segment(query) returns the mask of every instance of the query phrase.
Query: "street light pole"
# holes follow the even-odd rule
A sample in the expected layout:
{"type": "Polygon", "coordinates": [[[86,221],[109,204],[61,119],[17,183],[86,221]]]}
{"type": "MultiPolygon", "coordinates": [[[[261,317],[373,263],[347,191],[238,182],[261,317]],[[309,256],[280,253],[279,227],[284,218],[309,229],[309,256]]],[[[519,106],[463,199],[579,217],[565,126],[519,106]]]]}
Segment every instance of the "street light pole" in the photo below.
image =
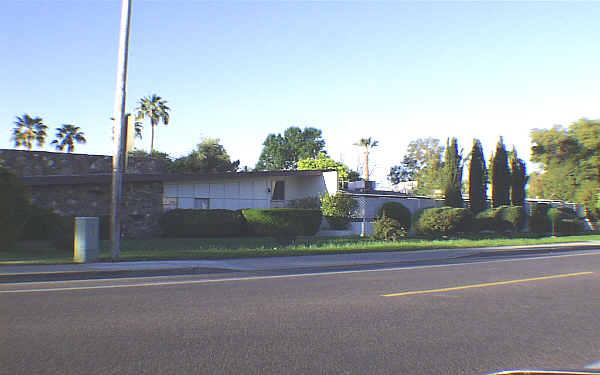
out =
{"type": "Polygon", "coordinates": [[[124,156],[122,153],[122,144],[123,140],[122,133],[124,118],[126,98],[127,66],[130,23],[131,11],[131,0],[122,0],[121,17],[118,58],[116,88],[115,92],[113,132],[114,143],[113,154],[112,179],[111,204],[110,208],[111,212],[110,222],[111,230],[111,256],[113,260],[118,260],[120,255],[120,239],[121,235],[120,224],[121,195],[122,191],[122,161],[124,156]]]}

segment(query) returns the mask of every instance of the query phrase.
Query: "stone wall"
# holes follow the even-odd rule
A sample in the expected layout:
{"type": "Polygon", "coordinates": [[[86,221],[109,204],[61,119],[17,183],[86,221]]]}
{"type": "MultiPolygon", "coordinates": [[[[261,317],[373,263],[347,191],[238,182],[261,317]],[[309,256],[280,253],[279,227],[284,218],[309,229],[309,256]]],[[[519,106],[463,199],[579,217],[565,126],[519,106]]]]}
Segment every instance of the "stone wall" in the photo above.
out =
{"type": "MultiPolygon", "coordinates": [[[[19,177],[38,176],[78,176],[101,175],[106,176],[102,183],[80,183],[75,178],[73,183],[38,185],[29,185],[25,182],[25,190],[34,205],[50,209],[60,214],[76,216],[102,216],[110,214],[110,193],[111,189],[110,174],[112,170],[112,156],[22,150],[0,149],[0,164],[14,171],[19,177]]],[[[126,182],[123,187],[122,206],[122,233],[124,237],[131,238],[150,237],[159,235],[158,220],[163,211],[162,204],[163,184],[158,180],[148,182],[126,182]]],[[[166,170],[165,161],[160,159],[129,158],[127,174],[163,174],[166,170]]]]}
{"type": "MultiPolygon", "coordinates": [[[[32,203],[37,206],[50,209],[62,215],[81,216],[102,216],[110,214],[110,184],[74,184],[70,185],[42,185],[26,186],[25,189],[32,203]]],[[[162,212],[162,182],[130,182],[124,184],[122,202],[121,220],[123,237],[132,238],[154,237],[159,235],[158,220],[162,212]]]]}
{"type": "MultiPolygon", "coordinates": [[[[75,175],[108,174],[112,173],[112,156],[80,154],[57,152],[33,151],[6,149],[0,149],[0,164],[11,169],[19,176],[75,175]]],[[[127,173],[142,174],[163,174],[167,172],[167,168],[166,161],[162,159],[144,158],[136,157],[138,158],[128,157],[127,173]]]]}

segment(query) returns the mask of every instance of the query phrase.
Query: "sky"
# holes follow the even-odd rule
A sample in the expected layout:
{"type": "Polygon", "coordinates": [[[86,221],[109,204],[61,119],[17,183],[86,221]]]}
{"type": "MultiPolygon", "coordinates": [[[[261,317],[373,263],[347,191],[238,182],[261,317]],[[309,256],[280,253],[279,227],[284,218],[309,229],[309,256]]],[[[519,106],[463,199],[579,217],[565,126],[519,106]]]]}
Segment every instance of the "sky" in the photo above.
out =
{"type": "MultiPolygon", "coordinates": [[[[375,179],[383,186],[390,166],[399,164],[410,140],[434,136],[444,143],[448,137],[456,137],[467,155],[475,137],[481,140],[488,158],[501,135],[508,148],[516,147],[520,157],[530,161],[530,129],[566,125],[580,118],[600,119],[600,27],[600,2],[437,2],[367,1],[303,2],[285,1],[255,2],[171,0],[153,1],[133,0],[127,84],[127,111],[133,112],[140,97],[156,93],[165,99],[172,110],[170,124],[156,128],[155,149],[175,157],[187,154],[205,137],[219,138],[232,159],[252,168],[257,161],[268,133],[281,133],[290,126],[321,128],[329,155],[356,170],[361,166],[361,150],[352,144],[367,136],[379,141],[370,158],[375,179]]],[[[0,148],[13,148],[10,133],[16,117],[25,113],[41,117],[49,128],[48,144],[38,149],[50,151],[56,127],[66,123],[80,126],[89,142],[76,146],[76,153],[112,154],[111,128],[115,95],[120,7],[120,0],[3,0],[0,15],[0,39],[3,49],[0,67],[0,122],[4,127],[0,148]]],[[[142,140],[135,143],[137,148],[149,150],[150,130],[146,123],[142,140]]]]}

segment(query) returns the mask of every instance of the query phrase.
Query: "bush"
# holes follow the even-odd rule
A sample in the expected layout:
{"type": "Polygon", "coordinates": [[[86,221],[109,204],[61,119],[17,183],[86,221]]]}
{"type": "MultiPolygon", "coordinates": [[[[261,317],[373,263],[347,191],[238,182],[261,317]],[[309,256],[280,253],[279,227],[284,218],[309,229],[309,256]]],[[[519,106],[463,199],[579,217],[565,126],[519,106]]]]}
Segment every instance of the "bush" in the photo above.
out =
{"type": "Polygon", "coordinates": [[[577,217],[575,213],[571,209],[562,207],[555,208],[550,208],[547,213],[547,217],[548,217],[551,223],[552,235],[560,234],[558,235],[573,234],[579,231],[578,227],[579,225],[577,217]]]}
{"type": "Polygon", "coordinates": [[[526,215],[523,207],[519,206],[505,206],[507,205],[494,208],[490,208],[478,214],[475,218],[474,227],[476,231],[488,230],[497,232],[516,231],[523,229],[526,219],[526,215]]]}
{"type": "Polygon", "coordinates": [[[320,201],[319,197],[306,197],[304,198],[296,199],[288,201],[287,207],[289,208],[310,209],[319,210],[320,208],[320,201]]]}
{"type": "Polygon", "coordinates": [[[356,200],[351,197],[343,195],[339,193],[332,195],[325,193],[321,198],[321,211],[326,218],[329,224],[332,229],[345,229],[350,221],[353,213],[357,206],[356,200]]]}
{"type": "Polygon", "coordinates": [[[72,216],[64,215],[60,215],[56,214],[56,223],[54,228],[55,232],[52,236],[50,236],[53,241],[53,244],[56,249],[71,252],[73,252],[74,248],[74,226],[75,218],[72,216]]]}
{"type": "Polygon", "coordinates": [[[380,218],[386,217],[394,219],[398,221],[406,230],[410,229],[411,223],[411,215],[410,211],[407,207],[400,203],[396,202],[387,202],[382,205],[379,211],[377,216],[380,218]]]}
{"type": "Polygon", "coordinates": [[[584,225],[578,217],[573,219],[561,219],[558,223],[558,233],[561,235],[575,235],[580,233],[584,231],[584,225]]]}
{"type": "Polygon", "coordinates": [[[159,220],[159,224],[163,236],[168,237],[219,237],[238,236],[246,233],[246,223],[240,211],[236,211],[221,209],[206,210],[188,209],[173,209],[163,214],[159,220]]]}
{"type": "Polygon", "coordinates": [[[311,236],[317,233],[321,224],[322,216],[319,210],[284,208],[275,208],[271,209],[246,209],[241,211],[253,234],[274,237],[278,242],[285,243],[293,242],[297,236],[302,235],[311,236]]]}
{"type": "Polygon", "coordinates": [[[372,237],[377,240],[396,241],[407,236],[407,229],[397,220],[393,218],[388,217],[384,214],[380,219],[376,220],[373,224],[373,232],[372,237]]]}
{"type": "Polygon", "coordinates": [[[23,231],[20,238],[22,240],[49,240],[54,239],[57,228],[60,215],[57,214],[51,210],[33,205],[30,205],[29,214],[25,222],[23,231]]]}
{"type": "Polygon", "coordinates": [[[28,213],[29,204],[22,186],[13,172],[6,168],[0,167],[0,250],[6,250],[12,246],[20,236],[23,230],[28,213]]]}
{"type": "Polygon", "coordinates": [[[424,235],[430,237],[436,237],[447,236],[463,232],[470,231],[473,220],[473,216],[470,210],[463,208],[442,207],[440,208],[432,208],[423,210],[415,223],[415,231],[420,235],[424,235]]]}
{"type": "Polygon", "coordinates": [[[547,215],[549,209],[549,205],[544,203],[538,203],[533,207],[531,215],[529,218],[529,231],[534,234],[541,235],[551,232],[552,228],[551,226],[551,222],[547,215]]]}

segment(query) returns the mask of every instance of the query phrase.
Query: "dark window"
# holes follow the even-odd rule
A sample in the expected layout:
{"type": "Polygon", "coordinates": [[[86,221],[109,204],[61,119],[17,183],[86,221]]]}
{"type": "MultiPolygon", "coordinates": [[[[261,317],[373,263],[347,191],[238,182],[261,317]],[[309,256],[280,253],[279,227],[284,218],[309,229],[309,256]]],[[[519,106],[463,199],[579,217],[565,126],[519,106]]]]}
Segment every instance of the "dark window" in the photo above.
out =
{"type": "Polygon", "coordinates": [[[276,181],[274,185],[272,197],[272,200],[285,200],[285,186],[284,181],[276,181]]]}

